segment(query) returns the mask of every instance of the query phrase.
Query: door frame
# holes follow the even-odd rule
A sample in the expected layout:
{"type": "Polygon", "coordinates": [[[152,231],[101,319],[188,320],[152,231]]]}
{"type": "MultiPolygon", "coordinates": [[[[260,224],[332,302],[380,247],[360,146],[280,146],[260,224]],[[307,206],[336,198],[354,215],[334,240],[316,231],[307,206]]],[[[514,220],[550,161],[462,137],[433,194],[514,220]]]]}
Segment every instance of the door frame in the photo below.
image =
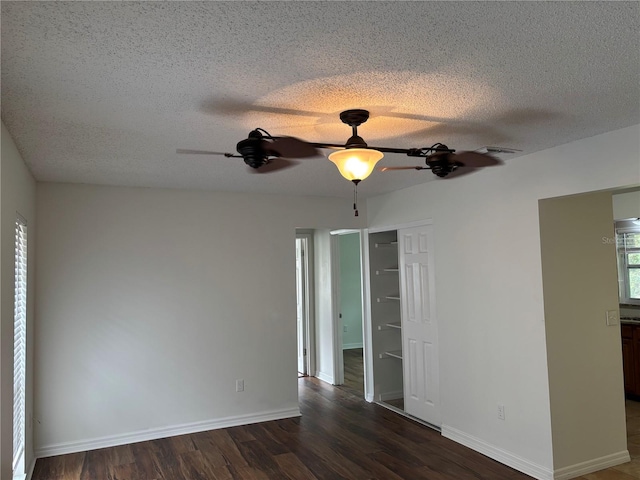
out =
{"type": "MultiPolygon", "coordinates": [[[[304,251],[303,264],[304,275],[303,286],[305,293],[303,312],[304,318],[303,322],[304,324],[304,347],[307,353],[305,363],[306,375],[312,376],[316,376],[316,348],[315,325],[314,269],[313,230],[308,230],[296,229],[296,239],[301,239],[304,251]]],[[[297,347],[298,337],[296,332],[296,345],[297,347]]]]}
{"type": "Polygon", "coordinates": [[[369,233],[381,230],[364,229],[361,238],[361,257],[362,279],[363,321],[363,338],[364,372],[364,394],[365,400],[371,403],[374,402],[374,386],[373,353],[372,322],[370,309],[371,301],[370,265],[369,248],[369,233]]]}
{"type": "MultiPolygon", "coordinates": [[[[365,400],[371,403],[375,402],[374,387],[373,355],[372,324],[371,312],[369,306],[371,302],[369,254],[369,234],[415,227],[425,226],[434,224],[433,219],[425,219],[421,220],[399,224],[393,224],[363,229],[361,237],[361,253],[362,271],[363,279],[362,283],[363,289],[363,332],[365,387],[365,400]]],[[[438,358],[440,355],[440,350],[438,350],[438,358]]],[[[441,336],[439,336],[439,342],[441,342],[441,336]]],[[[440,363],[440,357],[437,361],[440,363]]]]}

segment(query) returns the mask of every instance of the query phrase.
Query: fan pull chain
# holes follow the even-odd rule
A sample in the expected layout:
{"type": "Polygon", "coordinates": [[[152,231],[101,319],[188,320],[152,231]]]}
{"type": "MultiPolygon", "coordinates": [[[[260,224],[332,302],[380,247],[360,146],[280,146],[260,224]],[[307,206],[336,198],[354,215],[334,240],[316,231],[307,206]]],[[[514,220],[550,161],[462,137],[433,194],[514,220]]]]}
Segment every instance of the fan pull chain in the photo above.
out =
{"type": "Polygon", "coordinates": [[[357,206],[357,187],[360,180],[353,180],[354,186],[354,200],[353,207],[355,214],[354,216],[359,216],[359,214],[357,206]]]}

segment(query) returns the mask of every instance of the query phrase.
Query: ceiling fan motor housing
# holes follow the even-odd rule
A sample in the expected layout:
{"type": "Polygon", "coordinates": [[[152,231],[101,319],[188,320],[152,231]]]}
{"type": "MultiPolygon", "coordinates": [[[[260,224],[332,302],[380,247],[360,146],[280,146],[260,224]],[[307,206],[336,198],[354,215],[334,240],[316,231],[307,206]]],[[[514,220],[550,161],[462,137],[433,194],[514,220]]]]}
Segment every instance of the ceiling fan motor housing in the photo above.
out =
{"type": "Polygon", "coordinates": [[[255,132],[251,132],[248,138],[239,142],[237,145],[237,151],[242,156],[245,163],[249,166],[256,169],[264,165],[268,162],[268,158],[263,146],[263,140],[257,131],[258,135],[251,135],[255,132]]]}
{"type": "MultiPolygon", "coordinates": [[[[457,168],[456,164],[450,161],[450,156],[451,156],[449,152],[438,152],[431,155],[426,158],[426,162],[429,167],[434,174],[439,177],[445,177],[452,172],[457,168]]],[[[446,145],[442,147],[447,148],[446,145]]]]}
{"type": "Polygon", "coordinates": [[[367,148],[367,144],[366,143],[361,137],[357,135],[352,135],[347,141],[345,145],[346,148],[367,148]]]}

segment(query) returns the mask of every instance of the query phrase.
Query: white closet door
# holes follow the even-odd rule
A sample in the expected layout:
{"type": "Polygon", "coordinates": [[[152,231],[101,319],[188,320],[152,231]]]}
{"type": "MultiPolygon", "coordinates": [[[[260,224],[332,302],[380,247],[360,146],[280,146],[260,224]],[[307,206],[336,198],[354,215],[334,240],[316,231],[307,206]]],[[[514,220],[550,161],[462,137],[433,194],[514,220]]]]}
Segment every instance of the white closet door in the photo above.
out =
{"type": "Polygon", "coordinates": [[[438,335],[435,313],[433,235],[433,225],[427,225],[398,230],[398,238],[401,275],[400,275],[402,306],[403,368],[404,392],[404,408],[406,412],[436,426],[441,425],[439,390],[438,335]]]}

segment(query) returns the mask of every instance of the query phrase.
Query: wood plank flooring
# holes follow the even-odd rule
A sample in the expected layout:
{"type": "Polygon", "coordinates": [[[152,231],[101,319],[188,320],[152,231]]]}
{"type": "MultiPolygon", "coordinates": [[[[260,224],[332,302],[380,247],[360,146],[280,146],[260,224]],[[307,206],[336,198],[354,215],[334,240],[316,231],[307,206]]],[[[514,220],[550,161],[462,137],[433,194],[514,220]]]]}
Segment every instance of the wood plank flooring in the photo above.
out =
{"type": "MultiPolygon", "coordinates": [[[[626,416],[628,447],[631,458],[630,462],[575,478],[575,480],[640,480],[640,402],[626,399],[626,416]]],[[[362,349],[344,350],[345,384],[339,387],[360,395],[364,392],[363,375],[363,356],[362,349]]],[[[401,410],[405,409],[403,399],[397,399],[384,402],[401,410]]]]}
{"type": "Polygon", "coordinates": [[[220,479],[359,480],[374,479],[385,480],[418,479],[439,480],[515,480],[529,477],[445,438],[438,433],[377,405],[369,403],[347,389],[333,387],[312,377],[298,378],[301,417],[217,430],[62,456],[38,459],[32,480],[215,480],[220,479]]]}
{"type": "MultiPolygon", "coordinates": [[[[343,350],[344,376],[344,384],[339,387],[347,390],[357,395],[364,396],[364,369],[363,348],[343,350]]],[[[404,410],[404,398],[385,401],[384,403],[394,407],[400,410],[404,410]]]]}
{"type": "Polygon", "coordinates": [[[364,373],[363,348],[357,348],[355,349],[351,349],[343,350],[344,376],[344,383],[342,387],[352,390],[354,394],[364,395],[364,373]]]}

